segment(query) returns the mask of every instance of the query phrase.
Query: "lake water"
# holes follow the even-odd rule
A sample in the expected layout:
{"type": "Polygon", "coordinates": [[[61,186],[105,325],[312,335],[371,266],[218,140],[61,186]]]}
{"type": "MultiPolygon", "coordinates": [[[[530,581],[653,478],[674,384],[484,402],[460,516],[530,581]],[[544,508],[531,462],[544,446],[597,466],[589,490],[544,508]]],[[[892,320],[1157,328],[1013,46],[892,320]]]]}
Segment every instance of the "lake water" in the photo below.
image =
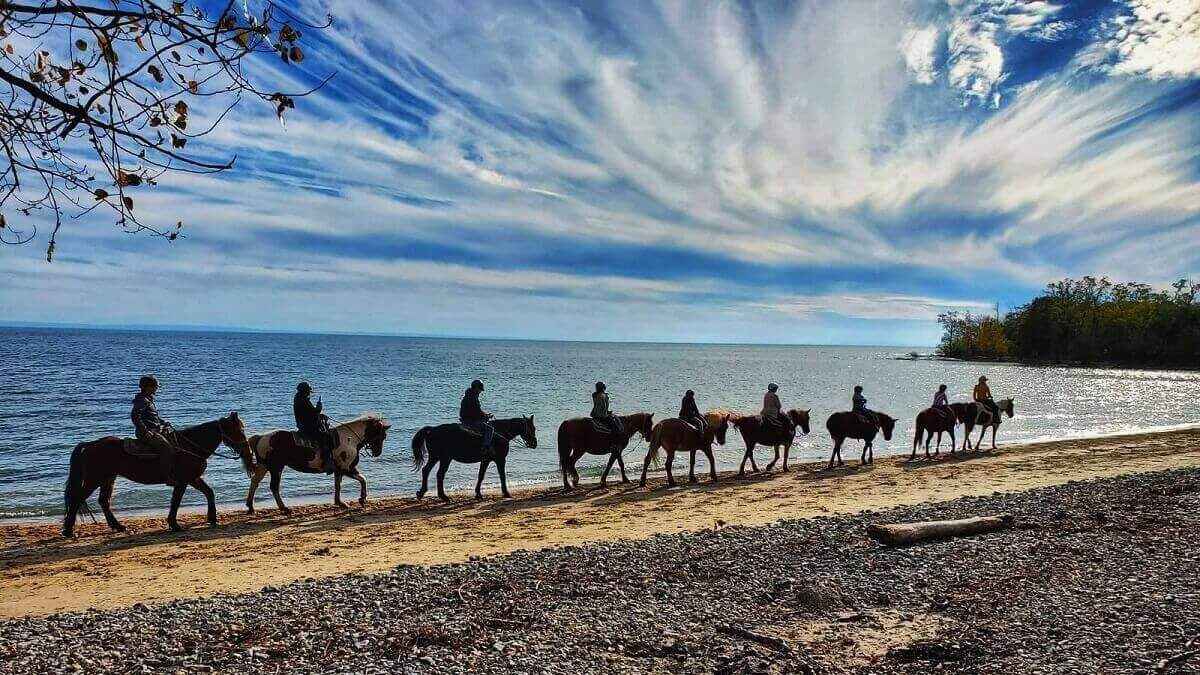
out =
{"type": "MultiPolygon", "coordinates": [[[[487,383],[483,407],[503,418],[534,413],[539,433],[537,450],[515,449],[507,467],[512,484],[558,481],[555,429],[564,418],[588,414],[595,380],[607,382],[615,412],[654,411],[658,419],[676,414],[683,391],[693,388],[701,409],[724,407],[757,413],[767,382],[778,382],[784,406],[812,408],[812,434],[799,438],[792,456],[801,462],[826,459],[831,445],[823,423],[831,412],[848,408],[853,385],[863,383],[872,408],[900,417],[893,441],[877,443],[876,455],[908,452],[914,415],[930,401],[938,383],[948,384],[953,400],[966,400],[979,374],[987,374],[997,398],[1016,396],[1016,419],[1004,421],[1000,442],[1108,434],[1200,423],[1200,372],[1033,367],[895,358],[910,351],[903,348],[579,343],[438,339],[369,336],[31,329],[0,329],[0,519],[59,514],[68,458],[74,444],[106,435],[130,433],[129,408],[141,373],[154,372],[163,384],[157,399],[161,414],[178,427],[208,421],[238,409],[250,432],[292,426],[291,400],[298,380],[310,381],[333,419],[348,419],[370,410],[382,414],[393,424],[383,456],[361,460],[373,495],[414,493],[420,476],[411,472],[410,439],[422,425],[454,420],[463,390],[476,377],[487,383]]],[[[243,501],[249,481],[236,461],[214,457],[206,474],[221,503],[243,501]]],[[[113,503],[117,511],[165,507],[170,497],[166,487],[144,487],[120,480],[113,503]]],[[[288,472],[282,482],[285,500],[327,500],[332,479],[288,472]]],[[[735,468],[744,448],[732,432],[727,446],[717,448],[719,469],[735,468]]],[[[462,488],[473,483],[476,467],[455,464],[447,483],[462,488]]],[[[590,456],[580,462],[581,475],[597,476],[604,459],[590,456]]],[[[272,507],[265,481],[258,494],[261,507],[272,507]]],[[[202,496],[190,490],[184,504],[203,504],[202,496]]],[[[487,483],[498,485],[493,468],[487,483]]]]}

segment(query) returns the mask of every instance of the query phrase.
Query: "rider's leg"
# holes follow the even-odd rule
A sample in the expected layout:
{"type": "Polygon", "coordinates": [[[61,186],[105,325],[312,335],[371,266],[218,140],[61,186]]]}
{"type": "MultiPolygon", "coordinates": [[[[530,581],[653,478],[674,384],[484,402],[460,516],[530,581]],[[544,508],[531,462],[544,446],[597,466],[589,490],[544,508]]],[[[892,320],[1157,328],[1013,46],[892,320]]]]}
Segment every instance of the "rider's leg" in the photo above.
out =
{"type": "Polygon", "coordinates": [[[494,428],[485,422],[486,423],[481,423],[482,443],[481,447],[483,452],[490,456],[492,449],[492,443],[494,436],[494,428]]]}

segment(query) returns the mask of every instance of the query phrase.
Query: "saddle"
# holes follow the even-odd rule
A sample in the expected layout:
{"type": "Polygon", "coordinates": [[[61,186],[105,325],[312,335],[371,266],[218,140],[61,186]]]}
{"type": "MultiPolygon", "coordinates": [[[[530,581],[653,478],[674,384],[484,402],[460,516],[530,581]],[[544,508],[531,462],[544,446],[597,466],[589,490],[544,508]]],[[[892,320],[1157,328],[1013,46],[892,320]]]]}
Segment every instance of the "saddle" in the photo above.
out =
{"type": "Polygon", "coordinates": [[[332,430],[322,433],[314,434],[298,431],[291,431],[292,441],[296,447],[306,448],[320,451],[322,439],[328,443],[330,448],[337,448],[340,444],[340,437],[337,431],[332,430]]]}
{"type": "Polygon", "coordinates": [[[123,451],[127,454],[131,455],[152,456],[156,456],[160,453],[156,448],[135,438],[123,438],[123,451]]]}
{"type": "Polygon", "coordinates": [[[591,418],[594,429],[599,433],[604,434],[612,434],[619,433],[622,429],[622,424],[619,418],[613,417],[613,426],[610,426],[604,422],[595,418],[591,418]]]}

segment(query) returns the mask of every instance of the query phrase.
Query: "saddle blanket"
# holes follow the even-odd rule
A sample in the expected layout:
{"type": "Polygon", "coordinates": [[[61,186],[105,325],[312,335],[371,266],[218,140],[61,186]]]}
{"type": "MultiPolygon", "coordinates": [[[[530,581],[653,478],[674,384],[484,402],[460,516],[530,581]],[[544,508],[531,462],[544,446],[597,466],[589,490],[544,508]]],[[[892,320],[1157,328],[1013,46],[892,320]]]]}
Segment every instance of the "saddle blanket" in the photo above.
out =
{"type": "MultiPolygon", "coordinates": [[[[598,433],[605,434],[610,434],[614,433],[614,430],[603,422],[592,417],[591,420],[594,428],[598,433]]],[[[617,428],[620,429],[621,424],[617,421],[617,428]]]]}

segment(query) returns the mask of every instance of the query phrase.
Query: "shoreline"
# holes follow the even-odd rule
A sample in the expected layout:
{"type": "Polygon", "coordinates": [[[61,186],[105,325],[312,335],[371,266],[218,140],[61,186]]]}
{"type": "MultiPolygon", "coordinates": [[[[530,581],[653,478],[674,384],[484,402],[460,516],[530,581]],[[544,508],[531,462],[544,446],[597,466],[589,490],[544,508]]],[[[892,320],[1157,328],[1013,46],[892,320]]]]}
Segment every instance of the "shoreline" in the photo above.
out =
{"type": "MultiPolygon", "coordinates": [[[[1001,449],[1090,440],[1194,430],[1200,430],[1200,421],[1105,432],[1082,432],[1075,434],[1023,438],[1000,444],[1001,449]]],[[[61,524],[63,511],[53,513],[41,515],[0,516],[0,528],[61,524]]],[[[166,517],[167,506],[121,506],[117,515],[121,520],[149,520],[166,517]]],[[[289,507],[332,506],[332,475],[329,490],[320,494],[289,495],[286,490],[282,493],[289,507]]],[[[514,493],[535,490],[552,490],[561,487],[561,479],[555,475],[547,479],[508,479],[514,493]]],[[[372,488],[370,500],[399,500],[413,497],[412,493],[372,488]]],[[[218,494],[216,503],[219,513],[244,510],[244,498],[222,500],[218,494]]],[[[266,480],[257,494],[256,506],[270,510],[275,509],[266,480]]],[[[453,499],[473,496],[472,480],[468,479],[466,484],[448,487],[447,492],[453,499]]],[[[207,508],[202,504],[189,504],[180,506],[179,516],[201,516],[207,508]]],[[[485,499],[489,496],[488,491],[498,492],[499,485],[492,468],[484,484],[485,499]]],[[[356,483],[348,482],[343,485],[343,498],[348,505],[356,499],[356,483]]],[[[580,489],[595,487],[599,482],[599,476],[584,475],[581,471],[580,489]]],[[[817,465],[822,462],[797,458],[799,448],[793,446],[792,461],[795,466],[817,465]]],[[[876,451],[877,460],[908,457],[908,450],[898,453],[876,451]]],[[[665,478],[663,468],[650,468],[650,478],[665,478]]],[[[77,524],[92,523],[85,510],[81,511],[77,524]]],[[[726,447],[739,447],[740,440],[732,435],[726,447]]],[[[769,457],[760,445],[756,452],[756,458],[769,457]]],[[[94,511],[98,520],[103,519],[96,505],[94,511]]],[[[164,500],[169,500],[169,492],[164,487],[164,500]]],[[[89,497],[89,505],[94,504],[96,495],[89,497]]],[[[815,425],[811,434],[822,433],[815,425]]],[[[848,458],[855,453],[844,452],[844,457],[848,458]]],[[[719,470],[719,475],[734,473],[719,470]]]]}
{"type": "Polygon", "coordinates": [[[731,525],[760,526],[786,520],[855,513],[1004,492],[1022,491],[1075,481],[1178,468],[1200,467],[1200,427],[1183,430],[1005,446],[995,451],[942,456],[942,460],[908,462],[891,456],[864,468],[851,459],[845,467],[824,471],[824,463],[794,465],[792,472],[752,475],[740,480],[725,474],[714,484],[703,473],[698,483],[667,489],[662,478],[652,478],[648,489],[612,483],[606,491],[590,485],[568,494],[552,488],[520,489],[510,501],[488,496],[479,502],[459,495],[449,506],[431,499],[387,498],[343,511],[327,505],[296,506],[287,517],[264,504],[257,514],[224,511],[218,528],[201,527],[198,515],[181,519],[190,530],[170,534],[161,518],[126,519],[128,533],[110,533],[104,524],[80,523],[77,538],[62,540],[57,524],[31,525],[0,524],[0,568],[9,579],[0,591],[0,617],[40,615],[91,608],[116,608],[221,594],[250,592],[303,579],[390,571],[398,565],[437,565],[514,552],[622,540],[642,540],[661,534],[718,529],[731,525]]]}

